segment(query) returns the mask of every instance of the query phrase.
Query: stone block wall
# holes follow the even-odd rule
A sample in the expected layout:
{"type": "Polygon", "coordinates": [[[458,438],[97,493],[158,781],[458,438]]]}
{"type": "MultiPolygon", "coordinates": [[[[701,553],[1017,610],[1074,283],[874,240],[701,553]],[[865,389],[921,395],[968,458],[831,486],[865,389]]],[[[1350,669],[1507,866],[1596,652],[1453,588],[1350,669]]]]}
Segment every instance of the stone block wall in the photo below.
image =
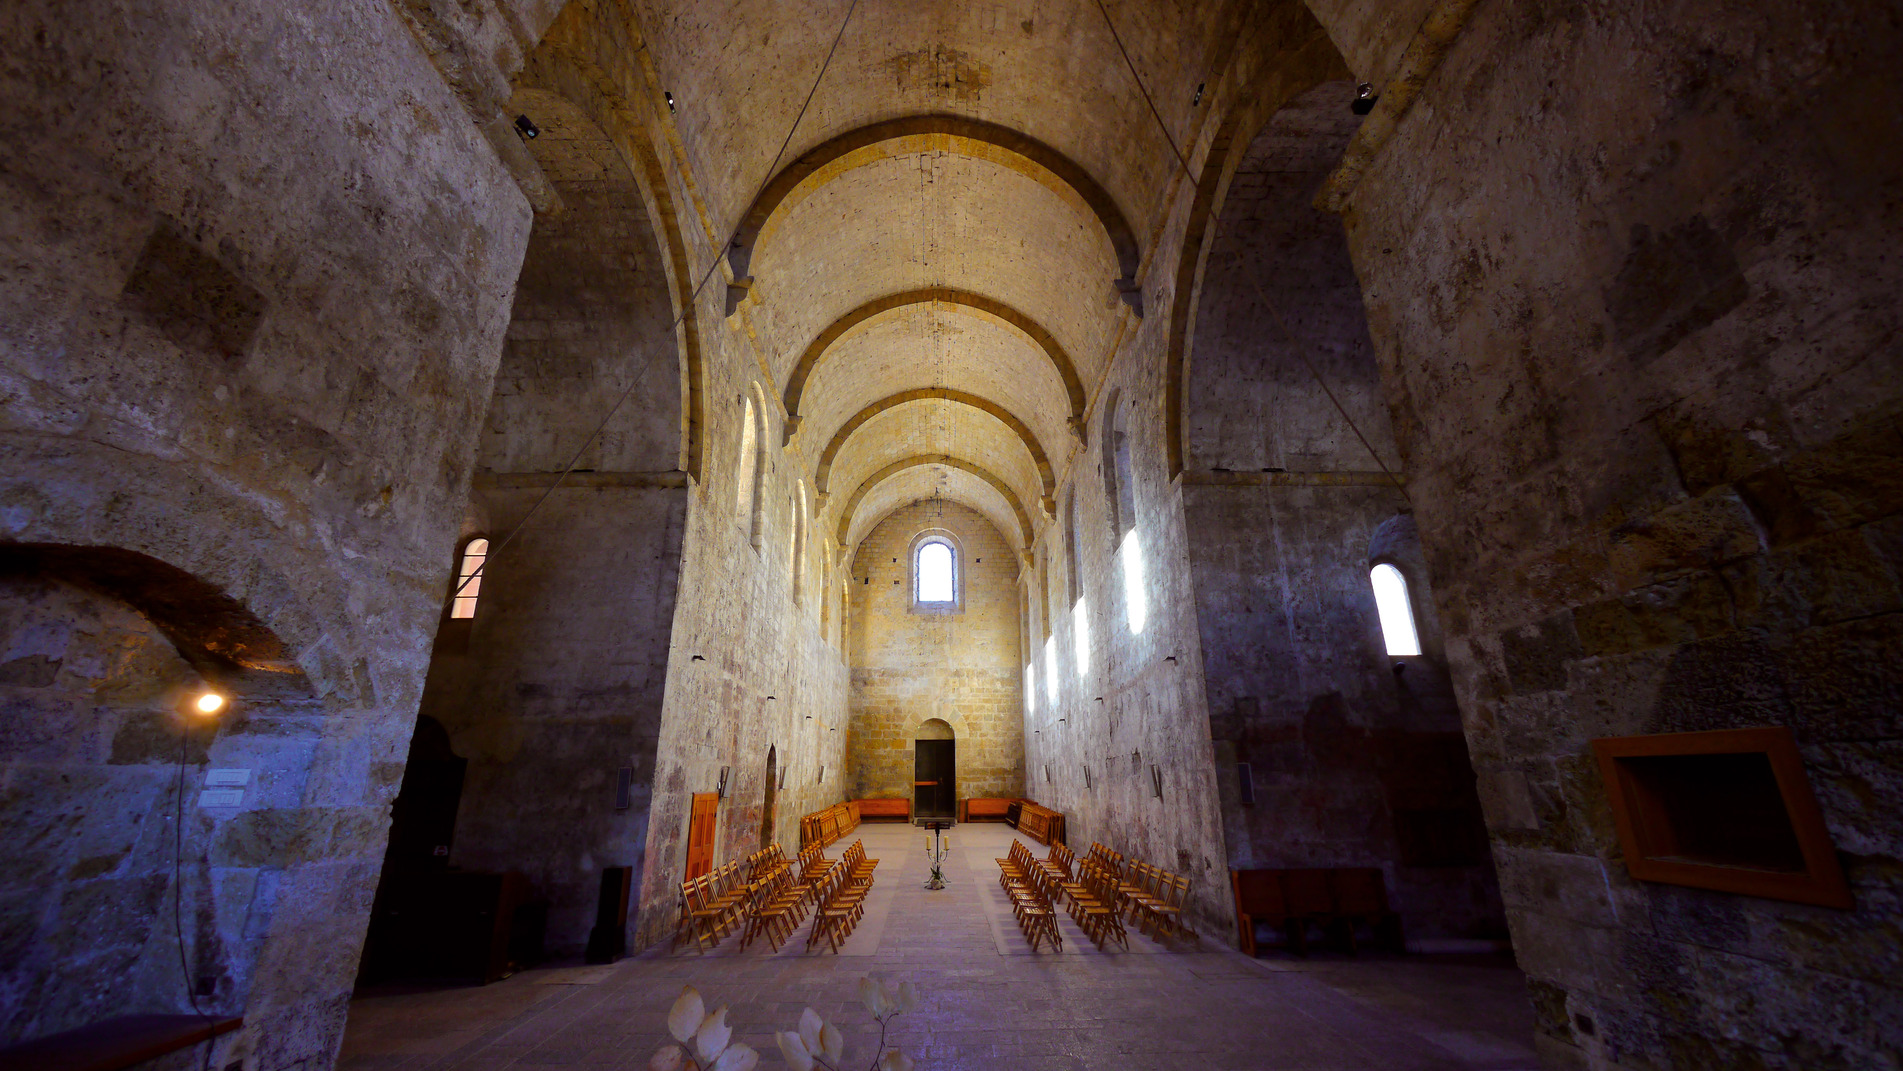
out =
{"type": "MultiPolygon", "coordinates": [[[[303,680],[301,696],[257,690],[251,673],[200,667],[237,700],[207,746],[210,764],[248,769],[253,787],[232,814],[187,810],[187,959],[214,984],[200,1006],[247,1018],[212,1061],[272,1068],[328,1065],[336,1050],[439,607],[530,216],[526,202],[467,112],[389,3],[134,3],[10,4],[0,18],[0,78],[11,106],[0,123],[12,149],[0,179],[0,495],[0,541],[127,549],[192,576],[256,619],[282,648],[264,677],[303,680]]],[[[126,928],[142,924],[163,938],[172,890],[154,884],[72,930],[68,952],[121,956],[126,928]]],[[[90,1014],[190,1009],[182,983],[167,991],[115,987],[79,1003],[90,1014]]],[[[51,989],[10,994],[6,1040],[56,1025],[33,1010],[51,989]]],[[[9,841],[9,858],[21,863],[43,851],[9,841]]],[[[136,853],[99,877],[136,873],[136,853]]]]}
{"type": "MultiPolygon", "coordinates": [[[[549,906],[545,948],[552,955],[579,954],[594,923],[601,867],[642,866],[655,750],[658,737],[687,494],[681,487],[579,486],[557,490],[505,554],[493,557],[465,643],[439,644],[421,710],[448,728],[455,753],[469,761],[449,864],[475,872],[522,871],[549,906]],[[618,770],[632,767],[633,794],[626,809],[615,809],[618,770]]],[[[487,476],[480,491],[493,534],[511,530],[543,492],[538,488],[500,488],[487,476]]]]}
{"type": "Polygon", "coordinates": [[[935,718],[951,724],[956,742],[956,798],[1016,797],[1025,786],[1017,554],[990,521],[973,509],[953,502],[925,500],[900,508],[881,521],[859,545],[852,565],[849,612],[852,663],[848,715],[848,797],[913,797],[915,742],[921,723],[935,718]],[[928,532],[945,532],[957,546],[960,602],[955,610],[921,609],[913,599],[913,550],[918,537],[928,532]]]}
{"type": "Polygon", "coordinates": [[[200,687],[200,677],[153,623],[120,601],[35,572],[0,577],[0,747],[5,833],[12,861],[0,882],[0,928],[7,953],[0,975],[0,1037],[31,1037],[72,1029],[138,1007],[175,1007],[183,993],[169,902],[172,892],[175,814],[189,819],[179,857],[189,885],[191,936],[205,970],[227,988],[240,980],[225,974],[227,962],[255,951],[243,932],[247,905],[234,896],[213,897],[210,887],[256,885],[257,870],[213,863],[213,835],[223,824],[197,806],[215,723],[188,726],[177,700],[200,687]],[[181,808],[176,794],[182,786],[190,800],[181,808]]]}
{"type": "MultiPolygon", "coordinates": [[[[845,797],[847,667],[839,647],[838,604],[826,615],[821,601],[841,598],[836,584],[828,591],[826,561],[838,552],[810,517],[800,518],[802,469],[783,443],[779,412],[767,411],[756,496],[760,515],[756,536],[752,507],[740,504],[743,396],[769,397],[755,386],[759,366],[749,338],[734,330],[709,334],[705,477],[690,486],[670,644],[660,737],[656,752],[636,941],[647,944],[673,934],[692,795],[716,791],[723,766],[729,771],[728,791],[719,808],[715,863],[744,856],[760,846],[763,826],[790,854],[798,849],[798,819],[845,797]],[[785,773],[770,823],[764,813],[768,752],[785,773]],[[806,531],[802,554],[795,554],[800,526],[806,531]]],[[[721,296],[709,286],[696,314],[719,324],[721,296]]]]}
{"type": "Polygon", "coordinates": [[[1312,200],[1361,123],[1348,106],[1354,83],[1331,78],[1282,103],[1247,140],[1216,215],[1188,365],[1184,504],[1230,865],[1237,868],[1379,866],[1409,938],[1501,938],[1505,933],[1480,808],[1404,486],[1389,475],[1400,467],[1362,302],[1339,218],[1316,209],[1312,200]],[[1409,579],[1423,655],[1388,657],[1368,575],[1375,555],[1398,552],[1409,579]],[[1245,763],[1255,801],[1242,803],[1245,763]],[[1406,538],[1376,540],[1392,528],[1406,538]]]}
{"type": "Polygon", "coordinates": [[[1903,372],[1896,348],[1902,116],[1895,105],[1903,22],[1882,3],[1766,5],[1713,0],[1656,9],[1480,4],[1349,200],[1346,221],[1416,506],[1520,962],[1530,976],[1541,1044],[1552,1066],[1817,1068],[1886,1066],[1898,1062],[1899,777],[1896,772],[1903,559],[1897,549],[1903,372]],[[1795,734],[1856,900],[1847,911],[1630,880],[1589,743],[1595,737],[1782,724],[1795,734]]]}

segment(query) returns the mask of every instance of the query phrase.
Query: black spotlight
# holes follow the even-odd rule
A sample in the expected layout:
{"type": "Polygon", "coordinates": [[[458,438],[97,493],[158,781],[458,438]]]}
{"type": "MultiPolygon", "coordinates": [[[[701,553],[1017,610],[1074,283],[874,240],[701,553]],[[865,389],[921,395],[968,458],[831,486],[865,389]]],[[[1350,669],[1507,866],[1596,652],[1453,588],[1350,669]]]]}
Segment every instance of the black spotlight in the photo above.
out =
{"type": "Polygon", "coordinates": [[[675,101],[671,91],[664,91],[664,98],[671,114],[675,113],[676,109],[675,101]]]}
{"type": "Polygon", "coordinates": [[[1364,116],[1370,113],[1379,98],[1374,93],[1372,85],[1368,83],[1362,83],[1357,86],[1356,97],[1351,104],[1351,109],[1354,114],[1364,116]]]}
{"type": "Polygon", "coordinates": [[[515,127],[524,139],[534,139],[539,136],[539,128],[526,114],[517,116],[514,122],[515,127]]]}

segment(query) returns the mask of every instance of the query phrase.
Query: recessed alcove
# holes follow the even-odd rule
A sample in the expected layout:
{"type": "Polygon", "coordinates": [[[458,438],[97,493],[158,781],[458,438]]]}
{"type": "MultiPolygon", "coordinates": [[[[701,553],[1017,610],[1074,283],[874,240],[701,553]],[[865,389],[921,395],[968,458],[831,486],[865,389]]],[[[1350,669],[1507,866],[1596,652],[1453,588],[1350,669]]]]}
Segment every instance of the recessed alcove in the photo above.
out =
{"type": "Polygon", "coordinates": [[[1789,729],[1772,727],[1593,740],[1629,871],[1635,879],[1845,908],[1853,903],[1789,729]]]}

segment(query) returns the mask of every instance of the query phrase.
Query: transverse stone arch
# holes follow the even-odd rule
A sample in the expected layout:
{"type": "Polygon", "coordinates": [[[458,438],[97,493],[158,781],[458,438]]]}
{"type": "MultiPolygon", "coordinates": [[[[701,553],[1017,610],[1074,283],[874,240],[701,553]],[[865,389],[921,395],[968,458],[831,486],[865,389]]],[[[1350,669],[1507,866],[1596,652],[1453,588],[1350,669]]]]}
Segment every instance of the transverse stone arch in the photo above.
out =
{"type": "Polygon", "coordinates": [[[848,131],[813,148],[772,177],[743,216],[727,254],[733,278],[726,309],[730,316],[751,284],[750,262],[769,219],[801,184],[811,179],[822,183],[849,168],[849,155],[888,140],[936,134],[949,139],[952,150],[995,158],[999,151],[1026,160],[1073,190],[1099,219],[1115,252],[1119,276],[1114,282],[1124,301],[1142,316],[1141,292],[1135,279],[1141,259],[1133,228],[1107,191],[1082,167],[1048,145],[1008,127],[958,115],[928,114],[887,120],[848,131]]]}
{"type": "Polygon", "coordinates": [[[1071,407],[1070,422],[1073,431],[1080,434],[1086,406],[1085,391],[1072,359],[1052,334],[1032,318],[1004,303],[972,292],[948,287],[929,287],[894,294],[871,301],[845,314],[819,334],[806,348],[790,375],[784,393],[784,407],[788,415],[784,433],[789,442],[803,420],[799,410],[805,387],[828,348],[854,328],[882,314],[911,305],[936,302],[975,310],[1012,325],[1045,351],[1062,382],[1071,407]]]}
{"type": "Polygon", "coordinates": [[[1032,529],[1030,519],[1019,498],[1008,484],[987,470],[961,458],[942,454],[912,456],[892,463],[874,473],[861,482],[842,505],[839,518],[838,541],[843,550],[848,544],[852,520],[860,503],[871,490],[886,480],[909,469],[925,465],[939,464],[964,471],[983,480],[994,488],[1009,504],[1019,525],[1020,543],[1027,548],[1030,544],[1032,529]]]}
{"type": "Polygon", "coordinates": [[[999,419],[1022,441],[1031,454],[1038,472],[1044,497],[1048,500],[1055,492],[1054,474],[1047,457],[1036,437],[1025,423],[1003,407],[972,394],[948,388],[921,388],[888,396],[867,406],[841,426],[821,453],[816,469],[815,484],[820,495],[829,494],[830,468],[838,453],[854,432],[874,417],[897,406],[916,401],[938,399],[977,408],[999,419]]]}

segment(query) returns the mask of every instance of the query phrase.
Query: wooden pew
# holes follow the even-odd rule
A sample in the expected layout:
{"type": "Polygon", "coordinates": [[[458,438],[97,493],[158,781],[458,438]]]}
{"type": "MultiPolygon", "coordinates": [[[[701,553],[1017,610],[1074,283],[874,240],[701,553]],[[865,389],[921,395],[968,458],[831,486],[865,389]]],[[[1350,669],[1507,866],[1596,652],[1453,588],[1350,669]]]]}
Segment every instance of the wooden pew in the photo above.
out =
{"type": "Polygon", "coordinates": [[[971,798],[958,801],[958,821],[963,822],[996,821],[1008,821],[1012,806],[1020,801],[1005,798],[971,798]]]}
{"type": "Polygon", "coordinates": [[[1383,874],[1379,868],[1305,868],[1287,869],[1231,870],[1242,950],[1253,956],[1257,952],[1254,931],[1256,923],[1274,924],[1284,930],[1288,947],[1299,955],[1306,955],[1310,924],[1318,925],[1325,935],[1339,935],[1350,952],[1357,948],[1357,925],[1368,924],[1378,940],[1398,950],[1405,949],[1399,917],[1388,905],[1383,874]]]}
{"type": "Polygon", "coordinates": [[[906,822],[911,820],[911,801],[903,798],[868,798],[852,801],[858,809],[861,820],[892,820],[906,822]]]}

